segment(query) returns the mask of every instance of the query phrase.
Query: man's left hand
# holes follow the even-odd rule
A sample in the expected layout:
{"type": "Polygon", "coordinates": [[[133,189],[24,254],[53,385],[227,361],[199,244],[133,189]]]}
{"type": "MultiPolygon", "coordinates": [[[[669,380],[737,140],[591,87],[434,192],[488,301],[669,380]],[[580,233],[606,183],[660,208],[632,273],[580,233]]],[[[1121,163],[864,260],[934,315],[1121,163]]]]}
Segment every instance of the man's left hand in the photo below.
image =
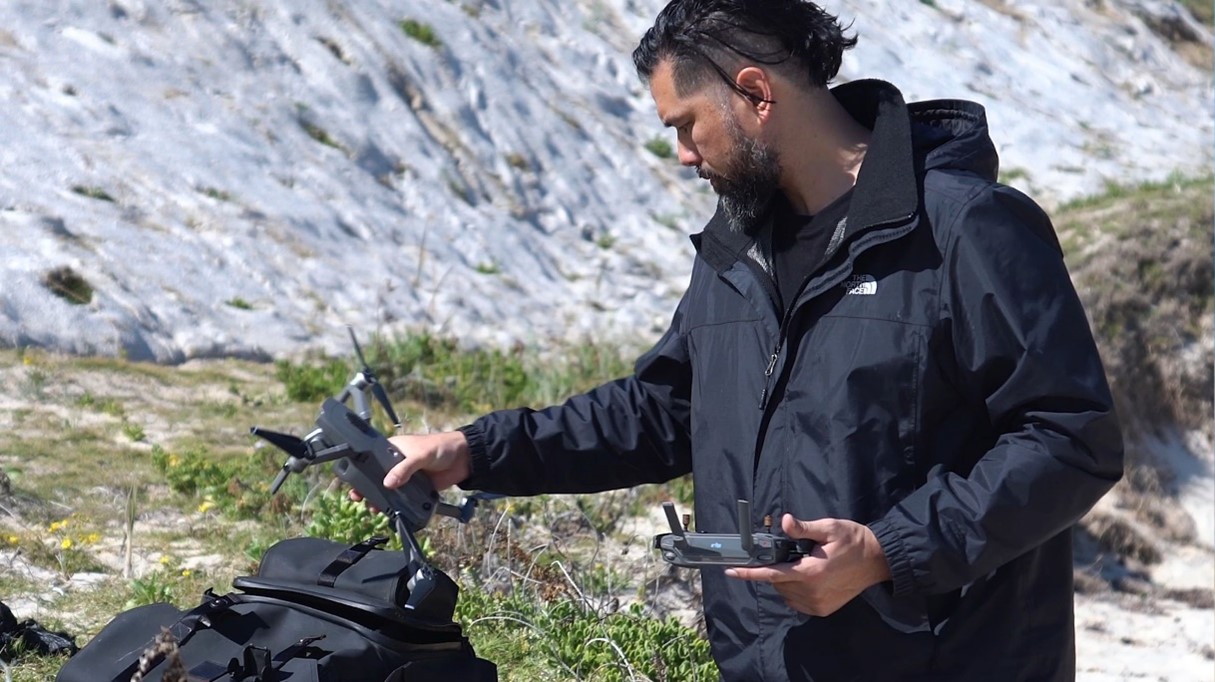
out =
{"type": "Polygon", "coordinates": [[[793,609],[813,616],[827,616],[839,609],[867,588],[890,578],[890,571],[884,554],[873,532],[865,525],[841,519],[798,520],[786,513],[780,522],[784,533],[792,539],[809,539],[816,543],[810,555],[792,563],[753,568],[731,568],[726,570],[726,575],[734,578],[771,583],[793,609]]]}

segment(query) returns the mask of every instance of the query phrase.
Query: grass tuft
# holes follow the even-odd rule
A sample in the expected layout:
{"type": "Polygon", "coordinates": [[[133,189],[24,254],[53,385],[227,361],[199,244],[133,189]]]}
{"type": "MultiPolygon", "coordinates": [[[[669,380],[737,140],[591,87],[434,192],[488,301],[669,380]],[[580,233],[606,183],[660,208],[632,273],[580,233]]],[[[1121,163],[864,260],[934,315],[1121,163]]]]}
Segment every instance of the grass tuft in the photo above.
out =
{"type": "Polygon", "coordinates": [[[438,49],[442,46],[442,42],[437,36],[431,25],[408,18],[397,22],[400,29],[409,37],[416,41],[433,49],[438,49]]]}
{"type": "Polygon", "coordinates": [[[82,276],[69,266],[62,266],[45,273],[42,282],[53,293],[62,299],[74,305],[83,305],[91,303],[94,291],[92,287],[82,276]]]}
{"type": "Polygon", "coordinates": [[[110,194],[100,187],[92,186],[77,185],[72,187],[72,191],[82,196],[103,201],[114,203],[115,199],[110,194]]]}
{"type": "Polygon", "coordinates": [[[674,150],[672,145],[667,139],[660,137],[654,137],[645,143],[644,147],[653,154],[659,158],[664,159],[670,159],[674,157],[674,150]]]}

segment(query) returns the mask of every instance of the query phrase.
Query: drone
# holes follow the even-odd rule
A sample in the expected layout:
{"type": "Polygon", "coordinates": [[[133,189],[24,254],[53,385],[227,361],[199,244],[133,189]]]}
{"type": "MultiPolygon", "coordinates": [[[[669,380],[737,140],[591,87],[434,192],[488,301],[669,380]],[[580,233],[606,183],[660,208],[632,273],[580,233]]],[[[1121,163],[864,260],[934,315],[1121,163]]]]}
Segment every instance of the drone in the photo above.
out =
{"type": "Polygon", "coordinates": [[[352,328],[347,328],[361,367],[336,397],[325,398],[316,421],[316,428],[302,438],[253,426],[250,432],[287,453],[288,457],[270,487],[270,494],[276,494],[291,473],[300,473],[309,467],[332,462],[335,475],[360,493],[369,505],[378,509],[389,518],[391,526],[401,539],[409,573],[409,596],[402,608],[432,620],[449,621],[454,610],[458,591],[453,581],[429,563],[414,533],[427,526],[435,514],[451,517],[465,524],[473,517],[479,501],[502,496],[480,492],[465,498],[459,505],[443,502],[427,475],[420,472],[413,474],[405,485],[390,490],[383,485],[384,476],[405,457],[371,423],[373,400],[381,406],[397,430],[402,426],[384,388],[365,359],[352,328]]]}

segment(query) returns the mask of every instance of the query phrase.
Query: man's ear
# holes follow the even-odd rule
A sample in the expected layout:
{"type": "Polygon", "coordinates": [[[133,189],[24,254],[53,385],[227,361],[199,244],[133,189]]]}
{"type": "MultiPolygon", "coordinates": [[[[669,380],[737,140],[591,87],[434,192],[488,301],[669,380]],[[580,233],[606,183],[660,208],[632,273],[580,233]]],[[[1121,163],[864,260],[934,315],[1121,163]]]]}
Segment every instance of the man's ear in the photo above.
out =
{"type": "Polygon", "coordinates": [[[741,69],[736,75],[735,82],[741,90],[752,95],[749,99],[758,118],[766,121],[771,112],[771,106],[774,102],[774,84],[768,72],[759,67],[749,66],[741,69]]]}

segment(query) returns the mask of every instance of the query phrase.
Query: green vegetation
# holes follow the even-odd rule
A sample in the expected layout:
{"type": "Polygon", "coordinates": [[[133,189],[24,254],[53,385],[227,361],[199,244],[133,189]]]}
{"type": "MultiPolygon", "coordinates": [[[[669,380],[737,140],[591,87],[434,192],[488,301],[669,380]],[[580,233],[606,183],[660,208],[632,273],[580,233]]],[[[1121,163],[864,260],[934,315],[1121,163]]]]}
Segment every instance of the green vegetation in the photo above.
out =
{"type": "Polygon", "coordinates": [[[614,682],[638,679],[693,681],[717,680],[719,674],[711,659],[707,642],[673,619],[659,620],[646,617],[640,604],[635,603],[621,611],[598,610],[558,588],[556,596],[544,592],[554,589],[554,583],[541,581],[537,589],[520,589],[503,596],[480,591],[464,591],[458,604],[456,617],[476,644],[479,655],[490,658],[513,680],[552,679],[587,679],[614,682]]]}
{"type": "Polygon", "coordinates": [[[674,149],[670,142],[666,139],[662,137],[654,137],[644,144],[645,148],[657,157],[664,159],[669,159],[674,157],[674,149]]]}
{"type": "MultiPolygon", "coordinates": [[[[545,406],[609,379],[627,375],[632,370],[620,350],[588,343],[570,349],[566,357],[554,360],[527,353],[521,349],[509,352],[491,348],[461,348],[457,341],[422,332],[391,340],[375,338],[364,348],[369,362],[376,368],[378,378],[396,399],[415,401],[428,407],[475,414],[500,406],[545,406]]],[[[340,390],[355,368],[350,358],[323,359],[315,357],[302,363],[283,361],[276,363],[276,373],[292,400],[317,401],[340,390]]]]}
{"type": "Polygon", "coordinates": [[[46,273],[43,278],[42,283],[53,293],[60,298],[74,305],[83,305],[91,302],[93,295],[93,288],[84,278],[69,266],[61,266],[46,273]]]}
{"type": "Polygon", "coordinates": [[[125,417],[125,410],[121,402],[113,398],[106,398],[100,399],[96,397],[89,391],[86,391],[75,400],[75,404],[79,407],[97,411],[101,413],[116,417],[125,417]]]}
{"type": "Polygon", "coordinates": [[[179,601],[177,586],[173,576],[160,572],[154,572],[145,578],[132,580],[129,586],[132,595],[124,604],[124,608],[128,609],[143,605],[161,602],[166,603],[175,603],[179,601]]]}
{"type": "Polygon", "coordinates": [[[310,360],[299,363],[285,360],[276,361],[275,366],[276,377],[284,385],[288,399],[300,402],[315,402],[335,394],[349,379],[354,368],[353,363],[348,359],[330,359],[314,355],[310,360]]]}
{"type": "Polygon", "coordinates": [[[344,492],[330,491],[320,495],[310,502],[311,519],[305,529],[305,533],[310,536],[330,539],[350,544],[355,544],[376,536],[389,538],[386,548],[399,550],[402,546],[401,540],[389,527],[388,518],[382,514],[372,514],[364,504],[352,501],[344,492]]]}
{"type": "Polygon", "coordinates": [[[402,31],[409,37],[416,41],[433,49],[437,49],[441,47],[442,43],[431,26],[413,19],[406,18],[400,21],[398,24],[402,31]]]}
{"type": "Polygon", "coordinates": [[[132,441],[139,442],[146,440],[146,433],[142,426],[129,421],[124,420],[121,429],[123,435],[132,441]]]}
{"type": "Polygon", "coordinates": [[[206,196],[215,200],[225,202],[231,202],[234,198],[231,193],[212,187],[203,187],[198,190],[206,196]]]}
{"type": "Polygon", "coordinates": [[[93,530],[75,514],[47,524],[46,529],[32,528],[6,531],[0,537],[0,548],[11,548],[16,550],[33,565],[54,571],[65,578],[82,571],[97,571],[100,567],[91,554],[91,547],[97,544],[101,537],[97,531],[93,530]]]}
{"type": "Polygon", "coordinates": [[[239,297],[235,297],[225,302],[228,306],[242,310],[252,310],[253,306],[243,298],[239,297]]]}
{"type": "Polygon", "coordinates": [[[77,194],[90,198],[114,203],[115,199],[110,194],[100,187],[93,186],[75,185],[70,189],[77,194]]]}
{"type": "Polygon", "coordinates": [[[1017,180],[1029,178],[1029,174],[1025,169],[1016,167],[1001,169],[998,180],[1002,184],[1011,184],[1017,180]]]}
{"type": "Polygon", "coordinates": [[[1208,187],[1212,185],[1212,176],[1189,177],[1179,173],[1174,173],[1162,181],[1153,181],[1136,184],[1122,184],[1109,181],[1101,193],[1087,196],[1064,203],[1058,208],[1058,212],[1065,214],[1073,210],[1101,206],[1109,206],[1124,200],[1134,200],[1140,205],[1155,198],[1196,188],[1208,187]]]}
{"type": "Polygon", "coordinates": [[[315,124],[301,119],[300,124],[306,133],[314,140],[326,146],[336,149],[344,151],[341,145],[330,136],[326,130],[315,124]]]}

